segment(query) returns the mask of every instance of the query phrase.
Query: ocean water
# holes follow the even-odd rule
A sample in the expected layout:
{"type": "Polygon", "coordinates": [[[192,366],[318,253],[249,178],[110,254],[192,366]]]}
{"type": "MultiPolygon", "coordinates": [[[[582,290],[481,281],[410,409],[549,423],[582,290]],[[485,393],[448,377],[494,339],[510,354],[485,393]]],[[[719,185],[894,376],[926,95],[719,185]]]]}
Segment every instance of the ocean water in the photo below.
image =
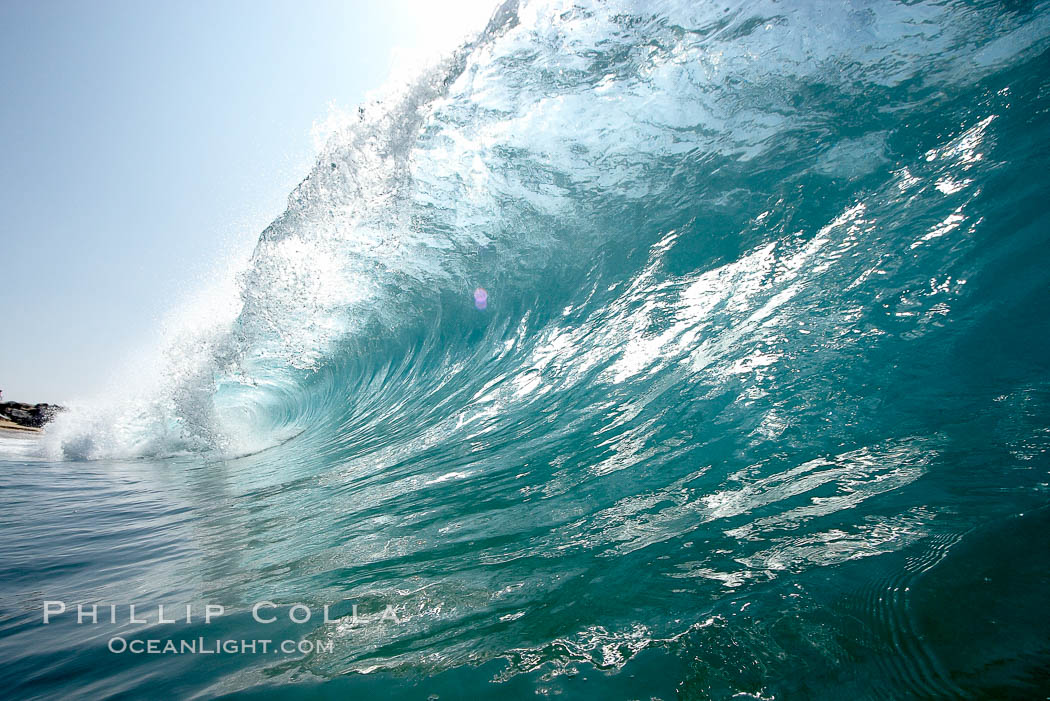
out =
{"type": "Polygon", "coordinates": [[[1045,698],[1050,691],[1050,214],[1050,2],[558,2],[505,3],[484,32],[416,79],[346,117],[236,279],[235,290],[170,338],[149,382],[118,401],[73,407],[40,438],[0,437],[0,680],[6,698],[467,698],[722,699],[1045,698]],[[222,640],[295,641],[295,650],[204,653],[222,640]],[[196,652],[133,652],[150,641],[200,642],[196,652]],[[76,605],[97,605],[97,621],[77,620],[76,605]]]}

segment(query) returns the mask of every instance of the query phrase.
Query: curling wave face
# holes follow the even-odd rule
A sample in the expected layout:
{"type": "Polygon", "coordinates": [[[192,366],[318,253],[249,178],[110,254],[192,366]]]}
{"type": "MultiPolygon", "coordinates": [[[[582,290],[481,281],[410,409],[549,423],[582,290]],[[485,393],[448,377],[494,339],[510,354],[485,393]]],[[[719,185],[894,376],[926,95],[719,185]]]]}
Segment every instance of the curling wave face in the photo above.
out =
{"type": "MultiPolygon", "coordinates": [[[[863,678],[878,678],[896,693],[935,696],[1023,689],[1048,654],[1040,617],[1015,621],[1036,662],[1002,638],[985,650],[937,635],[938,596],[996,548],[979,539],[990,523],[1014,540],[1040,532],[1045,515],[1050,419],[1046,366],[1047,181],[1050,9],[1046,3],[537,2],[503,5],[482,35],[381,103],[367,105],[331,140],[281,216],[262,235],[244,274],[234,321],[181,341],[155,392],[101,416],[64,415],[48,435],[51,458],[97,460],[176,503],[158,511],[142,496],[142,529],[166,528],[195,544],[176,559],[126,567],[147,591],[163,569],[166,590],[247,607],[251,601],[380,601],[395,604],[406,620],[392,631],[318,622],[309,635],[337,642],[336,653],[216,672],[195,683],[212,693],[361,672],[432,674],[469,665],[498,664],[485,678],[528,678],[549,692],[586,665],[613,671],[656,649],[677,662],[638,667],[656,686],[666,670],[684,695],[868,693],[863,678]],[[1005,665],[992,690],[966,670],[994,658],[1005,665]],[[956,550],[977,529],[977,546],[956,550]]],[[[127,580],[102,578],[94,585],[117,599],[127,580]]],[[[1035,552],[1022,570],[1038,580],[1047,554],[1035,552]]],[[[1022,577],[1013,595],[1037,601],[1022,577]]],[[[988,595],[989,617],[1005,604],[988,595]]]]}

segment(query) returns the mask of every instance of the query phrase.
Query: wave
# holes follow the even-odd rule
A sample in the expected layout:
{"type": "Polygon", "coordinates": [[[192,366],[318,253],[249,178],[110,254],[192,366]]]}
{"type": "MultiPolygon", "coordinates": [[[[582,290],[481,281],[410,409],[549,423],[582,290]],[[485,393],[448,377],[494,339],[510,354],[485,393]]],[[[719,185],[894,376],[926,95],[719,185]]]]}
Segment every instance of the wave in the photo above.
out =
{"type": "MultiPolygon", "coordinates": [[[[888,142],[902,127],[945,99],[945,89],[962,90],[1042,49],[1049,30],[1042,13],[998,13],[994,7],[956,3],[907,7],[894,2],[787,9],[775,2],[753,2],[730,7],[667,3],[614,6],[507,2],[479,37],[380,102],[360,107],[355,120],[333,135],[309,176],[291,194],[287,210],[262,234],[240,282],[240,312],[233,324],[176,341],[146,419],[142,405],[93,423],[88,432],[105,432],[103,424],[128,423],[130,435],[110,445],[60,430],[66,453],[99,455],[230,449],[239,432],[267,433],[310,414],[313,376],[377,339],[393,337],[410,325],[418,336],[445,310],[470,327],[471,291],[490,288],[494,306],[486,316],[519,321],[572,304],[578,290],[625,284],[648,249],[687,239],[688,268],[711,278],[766,255],[765,266],[793,256],[818,255],[826,222],[806,211],[810,201],[837,198],[842,213],[865,210],[863,189],[895,179],[880,206],[905,199],[906,185],[926,193],[925,181],[974,193],[963,176],[971,168],[966,151],[931,168],[922,156],[888,142]],[[537,285],[550,294],[534,299],[537,285]]],[[[993,104],[969,120],[972,143],[957,139],[940,148],[974,151],[995,114],[993,104]]],[[[600,334],[633,336],[642,346],[654,342],[644,328],[606,327],[600,334]]],[[[583,303],[633,307],[638,300],[592,295],[583,303]]],[[[947,214],[944,232],[960,226],[947,214]]],[[[699,306],[717,307],[715,292],[699,306]]]]}

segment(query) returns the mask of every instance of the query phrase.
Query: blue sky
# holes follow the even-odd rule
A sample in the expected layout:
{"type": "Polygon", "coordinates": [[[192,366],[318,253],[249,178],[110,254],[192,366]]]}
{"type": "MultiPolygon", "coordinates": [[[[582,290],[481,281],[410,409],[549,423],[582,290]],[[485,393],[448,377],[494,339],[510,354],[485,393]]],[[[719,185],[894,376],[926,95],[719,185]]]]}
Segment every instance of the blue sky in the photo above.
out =
{"type": "Polygon", "coordinates": [[[0,385],[6,401],[63,401],[106,391],[127,358],[149,343],[163,317],[231,256],[246,255],[262,228],[283,209],[287,193],[307,174],[316,152],[311,128],[326,117],[331,105],[348,109],[384,83],[395,64],[454,45],[464,30],[483,24],[495,1],[477,0],[446,5],[415,0],[275,2],[23,2],[0,3],[0,179],[0,290],[0,385]]]}

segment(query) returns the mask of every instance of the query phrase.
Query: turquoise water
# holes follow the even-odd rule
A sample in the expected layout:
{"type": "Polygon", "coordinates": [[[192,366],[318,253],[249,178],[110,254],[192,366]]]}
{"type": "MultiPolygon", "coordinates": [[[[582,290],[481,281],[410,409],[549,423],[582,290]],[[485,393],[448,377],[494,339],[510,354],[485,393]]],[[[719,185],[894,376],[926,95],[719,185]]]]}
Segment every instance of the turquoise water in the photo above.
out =
{"type": "Polygon", "coordinates": [[[118,401],[72,408],[39,439],[0,438],[0,680],[9,698],[534,698],[1041,698],[1050,690],[1050,478],[1049,276],[1050,4],[1021,2],[597,3],[505,4],[482,35],[417,79],[347,117],[237,277],[235,293],[210,299],[164,345],[149,380],[118,401]],[[222,654],[110,651],[130,641],[305,640],[309,649],[222,654]],[[98,623],[76,622],[76,604],[100,604],[98,623]],[[44,625],[45,601],[68,607],[44,625]],[[224,610],[204,623],[206,605],[224,610]]]}

